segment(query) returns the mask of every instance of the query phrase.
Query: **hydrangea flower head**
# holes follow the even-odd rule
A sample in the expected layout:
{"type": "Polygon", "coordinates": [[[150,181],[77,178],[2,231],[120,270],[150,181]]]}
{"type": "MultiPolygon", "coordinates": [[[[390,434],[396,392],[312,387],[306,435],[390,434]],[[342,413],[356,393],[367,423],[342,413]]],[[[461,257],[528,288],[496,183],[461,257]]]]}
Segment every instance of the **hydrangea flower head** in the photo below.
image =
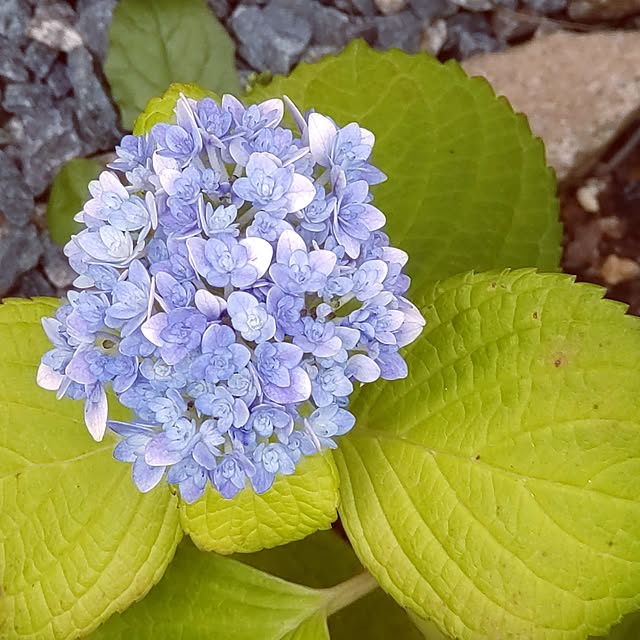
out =
{"type": "Polygon", "coordinates": [[[90,186],[91,198],[75,218],[86,226],[66,244],[65,252],[78,276],[64,306],[42,322],[54,348],[44,355],[38,371],[38,384],[63,396],[85,400],[85,422],[92,437],[100,441],[108,428],[120,437],[113,457],[132,464],[133,480],[142,493],[150,490],[164,478],[190,503],[200,498],[208,484],[228,499],[249,485],[258,493],[266,492],[279,474],[291,475],[302,457],[337,445],[336,440],[357,422],[347,407],[355,386],[382,378],[391,380],[407,376],[407,367],[399,349],[419,336],[425,322],[416,307],[404,297],[410,281],[403,271],[408,255],[388,245],[384,214],[373,205],[370,187],[386,177],[369,162],[375,136],[353,122],[342,128],[320,113],[302,114],[287,100],[297,132],[281,127],[285,104],[277,99],[247,108],[231,96],[197,102],[181,95],[175,107],[175,124],[158,124],[145,136],[125,136],[116,150],[117,158],[90,186]],[[109,420],[106,392],[109,388],[136,416],[128,423],[109,420]]]}

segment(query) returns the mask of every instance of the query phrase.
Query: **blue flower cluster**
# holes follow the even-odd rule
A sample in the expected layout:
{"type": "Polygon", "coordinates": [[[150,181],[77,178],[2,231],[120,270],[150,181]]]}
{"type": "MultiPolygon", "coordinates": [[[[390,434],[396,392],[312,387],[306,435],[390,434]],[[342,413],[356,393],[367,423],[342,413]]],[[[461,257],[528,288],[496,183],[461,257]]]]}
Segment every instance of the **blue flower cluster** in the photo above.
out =
{"type": "Polygon", "coordinates": [[[398,349],[417,338],[425,322],[419,312],[404,296],[410,281],[403,271],[408,255],[391,245],[382,230],[386,217],[371,203],[370,186],[386,179],[369,161],[375,136],[355,123],[340,128],[329,118],[314,112],[304,116],[285,98],[298,132],[281,127],[285,104],[276,98],[247,108],[228,94],[219,103],[210,98],[196,102],[181,95],[175,109],[175,124],[156,124],[147,136],[125,136],[117,150],[117,159],[89,186],[91,198],[75,218],[86,226],[64,248],[71,265],[79,275],[65,305],[42,323],[55,348],[44,355],[38,373],[38,384],[63,396],[85,400],[85,420],[90,434],[99,441],[108,427],[121,437],[114,451],[115,458],[133,464],[133,478],[140,491],[149,491],[165,476],[189,503],[200,498],[208,482],[223,496],[231,499],[249,482],[259,494],[270,488],[277,474],[292,474],[302,456],[336,446],[334,439],[352,429],[356,419],[346,408],[355,384],[407,376],[407,367],[398,349]],[[134,422],[108,421],[106,388],[111,388],[122,404],[134,411],[134,422]]]}

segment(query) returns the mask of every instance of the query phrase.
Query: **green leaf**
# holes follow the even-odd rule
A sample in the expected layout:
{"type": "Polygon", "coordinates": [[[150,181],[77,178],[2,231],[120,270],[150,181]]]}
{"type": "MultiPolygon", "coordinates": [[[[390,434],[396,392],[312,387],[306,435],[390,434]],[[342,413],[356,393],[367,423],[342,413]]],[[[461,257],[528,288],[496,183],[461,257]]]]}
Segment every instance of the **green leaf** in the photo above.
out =
{"type": "Polygon", "coordinates": [[[572,640],[604,633],[626,613],[640,608],[640,378],[640,319],[624,315],[624,305],[600,299],[604,290],[591,285],[573,283],[571,276],[520,271],[460,275],[431,287],[419,302],[428,323],[422,336],[406,350],[410,374],[404,381],[367,385],[352,407],[359,424],[341,442],[335,456],[341,479],[341,517],[359,558],[392,596],[457,639],[489,638],[572,640]]]}
{"type": "Polygon", "coordinates": [[[327,602],[327,594],[281,580],[233,560],[212,554],[199,553],[191,543],[182,543],[164,577],[145,599],[120,615],[113,617],[91,636],[92,640],[140,640],[164,638],[239,640],[323,640],[327,638],[324,612],[327,602]]]}
{"type": "Polygon", "coordinates": [[[531,266],[553,271],[559,268],[561,234],[553,173],[546,167],[542,142],[532,136],[525,116],[515,114],[504,98],[497,99],[487,82],[480,78],[469,79],[454,61],[443,65],[426,54],[408,55],[397,50],[378,52],[357,41],[336,57],[328,57],[315,64],[300,64],[288,78],[277,77],[267,88],[256,87],[250,95],[251,101],[287,94],[302,111],[312,107],[335,118],[340,125],[355,121],[375,133],[374,163],[388,175],[388,180],[375,189],[375,204],[387,215],[387,230],[393,243],[409,253],[408,271],[417,285],[473,269],[531,266]]]}
{"type": "Polygon", "coordinates": [[[208,487],[203,498],[192,504],[181,503],[180,514],[182,526],[199,548],[224,554],[240,552],[253,552],[303,538],[320,529],[327,529],[337,517],[338,493],[337,473],[331,455],[327,453],[306,458],[301,461],[293,475],[277,477],[272,489],[259,496],[249,486],[230,501],[208,487]]]}
{"type": "Polygon", "coordinates": [[[326,615],[322,612],[318,612],[304,622],[295,630],[286,635],[283,640],[330,640],[329,631],[327,625],[326,615]]]}
{"type": "Polygon", "coordinates": [[[103,164],[93,159],[81,158],[76,158],[65,163],[57,175],[52,185],[47,208],[47,222],[50,234],[54,242],[63,246],[70,238],[72,234],[76,233],[81,229],[81,225],[73,220],[74,215],[80,211],[89,197],[88,184],[97,177],[104,168],[103,164]]]}
{"type": "MultiPolygon", "coordinates": [[[[327,588],[344,581],[362,572],[363,568],[347,542],[333,531],[320,531],[303,540],[283,546],[237,557],[242,561],[281,578],[316,588],[327,588]]],[[[423,637],[410,620],[406,612],[381,590],[377,589],[329,617],[329,627],[332,640],[353,640],[360,637],[369,640],[419,640],[423,637]]]]}
{"type": "Polygon", "coordinates": [[[139,114],[135,121],[133,132],[136,135],[142,135],[149,132],[156,123],[163,122],[168,122],[175,121],[174,109],[177,101],[181,93],[190,98],[197,100],[201,100],[207,97],[212,97],[219,101],[219,98],[215,92],[204,89],[199,86],[194,84],[172,83],[166,91],[159,97],[154,97],[149,100],[143,112],[139,114]]]}
{"type": "Polygon", "coordinates": [[[640,637],[640,612],[635,612],[635,613],[625,616],[621,622],[611,629],[611,632],[606,636],[606,640],[638,640],[640,637]]]}
{"type": "MultiPolygon", "coordinates": [[[[0,307],[0,341],[3,351],[0,361],[0,586],[0,638],[44,640],[74,638],[84,635],[115,612],[142,598],[163,574],[181,536],[176,500],[164,485],[143,496],[132,482],[130,466],[112,459],[113,440],[109,438],[98,444],[91,439],[84,425],[82,403],[56,399],[54,393],[40,389],[35,382],[36,369],[43,352],[51,346],[40,325],[41,316],[51,315],[59,302],[50,299],[31,301],[6,300],[0,307]]],[[[125,411],[112,407],[114,417],[126,418],[125,411]]]]}
{"type": "Polygon", "coordinates": [[[123,125],[130,130],[138,114],[143,111],[149,99],[162,93],[173,82],[196,83],[220,93],[239,93],[240,87],[234,60],[234,45],[227,33],[209,10],[204,0],[152,0],[121,0],[116,7],[109,35],[110,44],[105,66],[105,72],[115,99],[121,110],[123,125]]]}

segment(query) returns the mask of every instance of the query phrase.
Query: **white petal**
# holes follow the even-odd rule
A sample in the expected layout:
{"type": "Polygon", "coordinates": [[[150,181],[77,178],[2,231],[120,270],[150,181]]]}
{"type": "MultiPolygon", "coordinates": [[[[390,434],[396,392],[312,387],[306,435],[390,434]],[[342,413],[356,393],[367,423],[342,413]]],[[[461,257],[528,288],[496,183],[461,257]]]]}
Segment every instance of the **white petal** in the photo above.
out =
{"type": "Polygon", "coordinates": [[[248,263],[256,269],[258,273],[257,277],[260,278],[268,269],[271,264],[273,254],[273,250],[270,244],[264,239],[256,237],[249,237],[242,240],[238,243],[242,245],[247,249],[248,257],[248,263]]]}
{"type": "Polygon", "coordinates": [[[36,379],[38,385],[42,388],[51,391],[56,391],[60,386],[64,377],[63,375],[55,371],[43,363],[41,363],[38,368],[36,379]]]}
{"type": "Polygon", "coordinates": [[[333,143],[336,137],[337,129],[331,120],[325,116],[317,113],[312,113],[309,117],[309,123],[308,130],[310,151],[315,162],[319,163],[323,166],[329,166],[329,157],[333,143]]]}
{"type": "Polygon", "coordinates": [[[101,441],[104,435],[106,429],[108,408],[106,394],[101,386],[98,400],[94,402],[86,401],[84,414],[86,426],[94,440],[101,441]]]}
{"type": "Polygon", "coordinates": [[[306,177],[299,174],[294,174],[291,186],[287,195],[288,205],[288,213],[299,211],[309,205],[315,196],[316,191],[312,182],[306,177]]]}
{"type": "Polygon", "coordinates": [[[306,252],[306,245],[302,237],[292,230],[284,230],[278,241],[276,255],[277,262],[284,264],[288,264],[292,253],[297,250],[302,250],[306,252]]]}

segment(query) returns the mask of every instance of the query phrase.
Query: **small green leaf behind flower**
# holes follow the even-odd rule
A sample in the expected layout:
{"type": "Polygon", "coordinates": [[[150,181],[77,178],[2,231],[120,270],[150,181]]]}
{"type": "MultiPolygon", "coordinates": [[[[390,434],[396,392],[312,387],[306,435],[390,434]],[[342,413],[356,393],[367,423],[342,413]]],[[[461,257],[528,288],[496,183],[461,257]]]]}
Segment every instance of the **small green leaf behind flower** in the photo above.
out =
{"type": "Polygon", "coordinates": [[[105,66],[105,72],[115,100],[120,108],[124,127],[131,130],[137,115],[144,110],[149,99],[162,93],[172,82],[196,83],[220,93],[239,93],[240,86],[234,60],[235,46],[225,30],[215,18],[203,0],[152,0],[122,0],[116,7],[109,35],[110,44],[105,66]]]}
{"type": "MultiPolygon", "coordinates": [[[[7,299],[0,307],[0,342],[4,351],[0,364],[0,586],[0,637],[9,639],[55,640],[82,637],[111,615],[143,597],[161,577],[182,535],[178,518],[177,502],[165,485],[142,495],[131,481],[130,468],[112,459],[113,438],[96,444],[85,430],[81,404],[70,400],[57,401],[55,395],[36,386],[36,369],[42,353],[50,346],[39,322],[43,316],[52,315],[59,302],[43,298],[32,301],[7,299]]],[[[128,411],[112,406],[114,418],[126,419],[128,411]]]]}
{"type": "Polygon", "coordinates": [[[640,353],[640,319],[624,314],[624,305],[601,299],[603,290],[592,285],[575,284],[570,276],[521,270],[455,276],[423,291],[416,301],[428,321],[423,335],[405,351],[411,377],[395,383],[376,383],[363,390],[354,403],[360,426],[344,437],[334,456],[341,476],[341,517],[359,558],[395,599],[453,636],[465,640],[496,638],[578,640],[604,633],[625,614],[640,609],[640,378],[636,374],[640,353]]]}
{"type": "Polygon", "coordinates": [[[54,242],[60,245],[66,244],[72,235],[81,229],[81,225],[72,219],[80,211],[89,197],[88,184],[97,177],[104,168],[104,164],[94,159],[82,158],[76,158],[65,163],[57,175],[52,185],[47,208],[47,223],[50,234],[54,242]]]}
{"type": "Polygon", "coordinates": [[[181,501],[180,516],[183,528],[199,548],[224,554],[253,552],[301,539],[320,529],[328,529],[337,518],[338,496],[338,477],[331,454],[327,453],[315,455],[302,460],[292,475],[278,475],[270,491],[260,495],[256,494],[252,487],[247,487],[232,499],[225,499],[217,492],[208,487],[203,497],[191,505],[181,501]]]}

